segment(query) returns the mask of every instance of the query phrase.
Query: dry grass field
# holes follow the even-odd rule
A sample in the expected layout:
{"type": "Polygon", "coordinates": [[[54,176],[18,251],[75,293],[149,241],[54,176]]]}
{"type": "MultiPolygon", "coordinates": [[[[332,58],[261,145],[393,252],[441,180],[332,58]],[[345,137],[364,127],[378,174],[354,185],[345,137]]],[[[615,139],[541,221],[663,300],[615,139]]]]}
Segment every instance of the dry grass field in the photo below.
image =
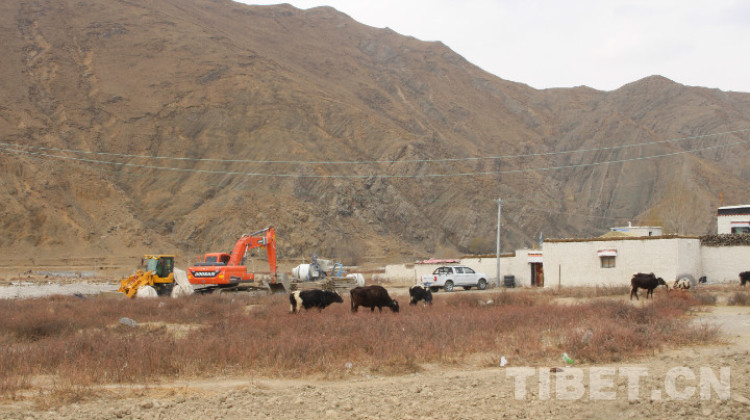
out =
{"type": "Polygon", "coordinates": [[[506,418],[601,418],[602,414],[635,418],[741,418],[750,405],[747,392],[750,327],[747,293],[729,285],[682,292],[656,291],[654,300],[629,301],[625,288],[466,291],[435,294],[434,306],[409,306],[405,288],[390,289],[401,304],[401,312],[349,312],[349,298],[324,310],[290,314],[287,295],[260,296],[241,294],[146,300],[126,300],[114,294],[86,297],[63,296],[3,300],[0,311],[0,418],[231,418],[506,418]],[[505,372],[512,367],[571,370],[560,358],[564,352],[575,360],[575,368],[642,366],[650,373],[640,381],[644,387],[661,387],[674,366],[731,368],[732,398],[693,398],[686,401],[657,400],[642,391],[640,400],[629,400],[622,377],[615,382],[617,398],[607,401],[544,399],[531,383],[526,397],[515,398],[512,379],[505,372]]]}
{"type": "Polygon", "coordinates": [[[690,322],[689,315],[703,304],[691,293],[658,294],[652,302],[634,305],[619,298],[625,289],[571,289],[560,291],[490,291],[483,293],[437,293],[434,306],[408,306],[407,297],[401,294],[402,312],[350,313],[348,298],[322,311],[313,310],[292,316],[286,295],[256,296],[246,294],[190,297],[178,299],[126,300],[118,296],[84,297],[54,297],[6,300],[0,308],[0,372],[0,391],[5,399],[23,398],[31,390],[40,389],[49,394],[79,392],[109,384],[154,384],[177,380],[233,375],[284,378],[314,378],[339,379],[353,375],[402,375],[420,372],[425,365],[453,367],[471,363],[477,366],[497,366],[504,355],[518,365],[535,365],[556,362],[564,351],[580,363],[612,363],[655,354],[666,347],[706,344],[717,340],[717,328],[690,322]],[[138,323],[135,327],[121,321],[124,317],[138,323]]]}

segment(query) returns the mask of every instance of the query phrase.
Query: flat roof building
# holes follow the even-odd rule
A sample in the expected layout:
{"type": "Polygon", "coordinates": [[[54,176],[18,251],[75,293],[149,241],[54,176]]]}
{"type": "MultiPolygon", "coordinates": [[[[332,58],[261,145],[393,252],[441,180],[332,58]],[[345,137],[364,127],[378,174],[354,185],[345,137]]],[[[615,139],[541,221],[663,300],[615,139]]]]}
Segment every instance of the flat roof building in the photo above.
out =
{"type": "Polygon", "coordinates": [[[717,234],[731,234],[750,233],[750,205],[740,205],[738,206],[727,206],[718,208],[717,217],[717,234]]]}

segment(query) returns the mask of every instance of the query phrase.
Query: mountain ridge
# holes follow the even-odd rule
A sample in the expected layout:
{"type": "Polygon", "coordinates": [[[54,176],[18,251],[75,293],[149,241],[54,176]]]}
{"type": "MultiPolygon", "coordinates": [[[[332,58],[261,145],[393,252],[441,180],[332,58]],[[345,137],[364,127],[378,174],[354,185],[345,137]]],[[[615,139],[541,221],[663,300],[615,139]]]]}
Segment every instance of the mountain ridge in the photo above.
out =
{"type": "Polygon", "coordinates": [[[660,76],[650,76],[609,92],[585,87],[536,90],[524,84],[502,80],[473,65],[440,42],[425,42],[359,23],[330,7],[299,10],[289,5],[250,6],[223,0],[180,0],[140,2],[46,1],[0,4],[3,44],[10,59],[1,62],[0,109],[3,236],[0,249],[20,256],[40,249],[50,253],[122,254],[166,252],[190,256],[231,246],[239,235],[273,224],[278,230],[281,256],[293,258],[316,253],[353,261],[369,258],[392,260],[493,251],[498,198],[503,198],[503,249],[533,245],[541,230],[547,236],[594,236],[628,220],[659,223],[675,233],[700,234],[712,231],[719,193],[736,205],[750,200],[750,169],[746,164],[750,94],[684,86],[660,76]]]}

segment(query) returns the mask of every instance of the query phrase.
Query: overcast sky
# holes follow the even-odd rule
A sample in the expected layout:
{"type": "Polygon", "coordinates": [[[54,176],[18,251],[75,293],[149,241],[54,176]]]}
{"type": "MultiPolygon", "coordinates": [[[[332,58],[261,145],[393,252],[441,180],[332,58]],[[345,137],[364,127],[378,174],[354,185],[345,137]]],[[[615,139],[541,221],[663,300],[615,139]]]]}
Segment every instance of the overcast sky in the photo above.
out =
{"type": "MultiPolygon", "coordinates": [[[[302,9],[325,5],[331,6],[364,24],[379,28],[389,27],[398,33],[426,41],[440,41],[477,66],[504,79],[527,84],[535,88],[586,86],[601,90],[611,90],[651,75],[661,75],[681,84],[750,93],[750,1],[741,0],[414,0],[289,0],[285,2],[302,9]]],[[[250,4],[277,4],[281,2],[242,0],[250,4]]]]}

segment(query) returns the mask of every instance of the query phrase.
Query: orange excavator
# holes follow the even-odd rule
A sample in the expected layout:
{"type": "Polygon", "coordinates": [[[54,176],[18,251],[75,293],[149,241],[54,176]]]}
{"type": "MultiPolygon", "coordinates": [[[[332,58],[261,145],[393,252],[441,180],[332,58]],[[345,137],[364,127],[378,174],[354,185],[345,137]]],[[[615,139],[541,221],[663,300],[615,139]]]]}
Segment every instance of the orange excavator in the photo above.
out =
{"type": "Polygon", "coordinates": [[[195,286],[196,292],[204,293],[249,290],[258,288],[254,286],[255,278],[255,273],[248,271],[245,263],[250,250],[256,248],[266,248],[270,270],[270,279],[265,286],[272,292],[285,292],[285,287],[278,277],[276,255],[276,242],[275,231],[271,226],[260,231],[244,235],[238,239],[231,253],[206,253],[197,264],[188,268],[188,281],[195,286]]]}

